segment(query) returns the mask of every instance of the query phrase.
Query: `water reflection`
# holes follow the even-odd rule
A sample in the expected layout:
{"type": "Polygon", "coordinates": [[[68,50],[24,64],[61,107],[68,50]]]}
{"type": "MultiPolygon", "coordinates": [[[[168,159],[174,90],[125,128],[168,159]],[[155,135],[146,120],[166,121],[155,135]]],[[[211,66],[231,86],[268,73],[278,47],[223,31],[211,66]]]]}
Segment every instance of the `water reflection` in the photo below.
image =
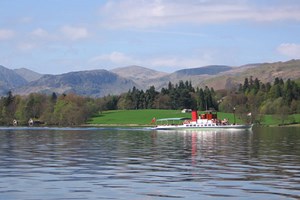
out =
{"type": "Polygon", "coordinates": [[[212,131],[191,131],[175,132],[117,129],[77,130],[10,130],[0,131],[0,199],[7,199],[108,199],[162,199],[169,198],[194,199],[205,198],[218,199],[226,197],[240,199],[264,199],[299,198],[300,173],[300,137],[298,130],[259,129],[252,132],[236,131],[232,132],[212,131]]]}

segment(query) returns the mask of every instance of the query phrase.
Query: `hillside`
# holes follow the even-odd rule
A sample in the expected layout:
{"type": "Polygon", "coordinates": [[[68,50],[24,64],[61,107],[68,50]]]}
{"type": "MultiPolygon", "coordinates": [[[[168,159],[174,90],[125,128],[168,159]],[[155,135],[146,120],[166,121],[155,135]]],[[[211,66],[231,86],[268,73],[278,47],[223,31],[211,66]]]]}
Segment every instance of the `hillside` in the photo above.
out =
{"type": "Polygon", "coordinates": [[[212,65],[208,66],[195,68],[190,68],[179,70],[155,80],[151,80],[153,84],[154,85],[155,85],[157,89],[161,89],[163,87],[167,87],[168,82],[177,83],[182,80],[185,81],[191,81],[194,86],[203,86],[202,83],[206,80],[212,78],[212,77],[222,75],[223,73],[234,69],[235,68],[223,65],[212,65]]]}
{"type": "Polygon", "coordinates": [[[293,80],[299,79],[300,75],[300,60],[291,60],[286,62],[264,63],[259,63],[243,65],[238,67],[221,66],[215,65],[197,68],[194,68],[179,70],[173,73],[160,77],[156,79],[150,79],[146,81],[151,85],[154,85],[157,90],[159,90],[163,87],[167,87],[168,82],[177,83],[181,80],[186,81],[191,81],[194,87],[203,87],[207,86],[212,87],[217,90],[220,89],[230,89],[237,86],[238,84],[243,83],[244,79],[251,76],[257,78],[263,82],[273,82],[276,77],[282,78],[283,80],[287,80],[289,78],[293,80]]]}
{"type": "Polygon", "coordinates": [[[117,74],[120,76],[131,80],[138,84],[141,88],[145,89],[152,85],[151,80],[156,80],[163,76],[167,75],[167,73],[161,72],[147,68],[139,66],[126,66],[128,67],[117,68],[110,71],[117,74]]]}
{"type": "Polygon", "coordinates": [[[22,86],[28,83],[27,82],[23,77],[22,77],[12,70],[8,69],[3,66],[0,65],[0,96],[2,95],[6,95],[7,92],[13,88],[22,86]]]}
{"type": "Polygon", "coordinates": [[[28,82],[34,81],[37,80],[43,76],[43,75],[28,69],[24,68],[20,68],[18,69],[14,69],[15,72],[22,77],[28,82]]]}
{"type": "Polygon", "coordinates": [[[165,73],[139,66],[130,66],[121,68],[117,68],[110,71],[104,70],[79,71],[58,75],[42,75],[26,69],[10,70],[0,65],[0,96],[6,94],[10,89],[16,94],[25,95],[34,92],[50,93],[55,92],[60,94],[71,92],[86,96],[99,97],[110,94],[118,94],[126,92],[134,86],[140,89],[146,90],[153,85],[158,91],[167,86],[169,82],[177,83],[181,80],[186,81],[191,81],[194,87],[203,87],[207,86],[212,87],[216,90],[221,89],[230,89],[243,82],[246,77],[250,77],[257,78],[263,82],[273,82],[276,77],[282,78],[284,80],[290,79],[294,80],[300,78],[300,60],[291,60],[286,62],[264,63],[249,64],[236,67],[232,67],[221,65],[215,65],[196,68],[190,68],[179,70],[173,73],[165,73]]]}
{"type": "Polygon", "coordinates": [[[236,86],[240,83],[243,83],[244,79],[251,76],[258,79],[263,82],[273,82],[276,77],[282,78],[284,80],[290,79],[293,80],[299,79],[300,75],[300,60],[293,60],[285,62],[267,63],[245,66],[238,67],[232,70],[228,71],[223,74],[219,76],[212,77],[203,81],[203,82],[199,83],[200,86],[208,85],[209,87],[213,87],[216,89],[225,89],[223,88],[229,89],[236,86]]]}
{"type": "Polygon", "coordinates": [[[191,68],[179,70],[173,73],[180,75],[188,76],[203,75],[216,75],[222,72],[228,71],[233,69],[233,68],[228,66],[222,65],[209,65],[211,66],[207,66],[195,68],[191,68]]]}
{"type": "Polygon", "coordinates": [[[93,70],[91,71],[86,71],[72,72],[64,74],[58,75],[45,75],[37,81],[30,82],[29,84],[24,87],[15,90],[14,92],[20,94],[28,94],[33,92],[50,93],[55,92],[60,94],[65,93],[75,93],[79,95],[98,97],[108,95],[119,94],[132,88],[136,84],[132,81],[128,79],[123,78],[113,73],[106,70],[93,70]]]}

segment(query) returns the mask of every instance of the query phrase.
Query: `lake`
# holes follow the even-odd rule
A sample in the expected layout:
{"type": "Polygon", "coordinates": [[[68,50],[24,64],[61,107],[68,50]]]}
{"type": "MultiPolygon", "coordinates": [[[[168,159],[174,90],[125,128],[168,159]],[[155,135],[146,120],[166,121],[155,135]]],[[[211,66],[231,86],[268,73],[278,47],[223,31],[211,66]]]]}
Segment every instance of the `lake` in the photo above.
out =
{"type": "Polygon", "coordinates": [[[256,128],[252,131],[198,131],[179,132],[173,131],[165,132],[142,129],[121,129],[117,128],[81,129],[58,129],[0,128],[0,199],[15,199],[30,200],[43,199],[47,200],[54,199],[173,199],[300,199],[300,128],[256,128]]]}

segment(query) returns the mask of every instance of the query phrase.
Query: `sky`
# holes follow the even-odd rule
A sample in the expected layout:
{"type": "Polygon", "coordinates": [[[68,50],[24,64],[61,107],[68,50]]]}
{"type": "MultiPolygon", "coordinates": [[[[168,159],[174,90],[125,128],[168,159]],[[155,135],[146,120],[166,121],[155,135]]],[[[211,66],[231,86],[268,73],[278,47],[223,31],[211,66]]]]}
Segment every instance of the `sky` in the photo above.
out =
{"type": "Polygon", "coordinates": [[[199,67],[218,64],[222,65],[237,66],[253,63],[285,61],[300,58],[300,0],[295,0],[0,0],[0,65],[10,69],[25,68],[44,74],[59,74],[74,71],[101,69],[111,69],[133,65],[137,65],[164,72],[173,72],[180,69],[199,67]]]}

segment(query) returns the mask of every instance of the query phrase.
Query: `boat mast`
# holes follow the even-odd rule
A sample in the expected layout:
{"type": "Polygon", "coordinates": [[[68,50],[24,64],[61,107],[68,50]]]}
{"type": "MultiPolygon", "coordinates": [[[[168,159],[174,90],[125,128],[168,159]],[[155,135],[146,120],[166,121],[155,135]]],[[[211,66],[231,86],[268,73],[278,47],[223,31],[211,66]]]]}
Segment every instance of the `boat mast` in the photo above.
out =
{"type": "Polygon", "coordinates": [[[234,126],[236,124],[236,120],[235,113],[236,108],[234,106],[233,108],[234,120],[234,126]]]}

